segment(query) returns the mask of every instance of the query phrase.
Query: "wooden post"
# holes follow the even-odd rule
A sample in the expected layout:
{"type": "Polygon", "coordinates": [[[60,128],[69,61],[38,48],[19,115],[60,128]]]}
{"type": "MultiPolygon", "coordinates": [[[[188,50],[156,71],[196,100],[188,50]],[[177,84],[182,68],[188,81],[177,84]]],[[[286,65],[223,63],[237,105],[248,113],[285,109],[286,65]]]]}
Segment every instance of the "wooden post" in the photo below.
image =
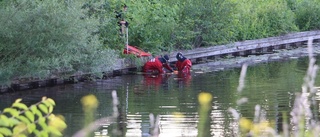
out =
{"type": "Polygon", "coordinates": [[[285,44],[285,49],[290,49],[291,48],[291,44],[285,44]]]}
{"type": "Polygon", "coordinates": [[[274,48],[274,50],[279,50],[280,49],[280,45],[275,45],[274,48]]]}
{"type": "Polygon", "coordinates": [[[252,54],[256,54],[257,53],[256,49],[251,49],[253,50],[250,50],[251,55],[252,54]]]}
{"type": "Polygon", "coordinates": [[[245,51],[240,51],[239,54],[239,56],[244,56],[245,55],[245,51]]]}

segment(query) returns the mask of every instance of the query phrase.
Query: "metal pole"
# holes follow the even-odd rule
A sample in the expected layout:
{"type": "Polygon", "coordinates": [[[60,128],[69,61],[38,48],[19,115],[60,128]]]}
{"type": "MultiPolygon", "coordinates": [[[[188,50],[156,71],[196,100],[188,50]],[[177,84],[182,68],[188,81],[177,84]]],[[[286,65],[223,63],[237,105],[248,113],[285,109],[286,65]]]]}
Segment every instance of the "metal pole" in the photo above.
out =
{"type": "Polygon", "coordinates": [[[126,27],[126,43],[127,53],[129,53],[128,48],[128,27],[126,27]]]}

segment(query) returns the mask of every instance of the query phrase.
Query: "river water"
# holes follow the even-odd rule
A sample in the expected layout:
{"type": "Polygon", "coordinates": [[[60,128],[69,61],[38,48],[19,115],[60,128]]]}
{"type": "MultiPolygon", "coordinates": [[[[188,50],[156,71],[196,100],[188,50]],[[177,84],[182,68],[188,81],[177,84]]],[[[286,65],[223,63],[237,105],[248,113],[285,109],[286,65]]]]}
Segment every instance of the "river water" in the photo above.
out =
{"type": "MultiPolygon", "coordinates": [[[[191,74],[183,76],[175,74],[163,76],[146,76],[141,74],[131,75],[123,75],[102,80],[90,81],[67,85],[63,85],[47,88],[42,88],[0,95],[0,111],[9,106],[18,98],[22,98],[24,103],[30,105],[40,101],[44,95],[55,100],[56,104],[53,113],[63,115],[68,126],[64,133],[64,137],[71,137],[78,131],[83,128],[84,122],[84,114],[80,100],[83,97],[89,94],[95,95],[99,101],[99,105],[94,115],[96,119],[105,117],[109,117],[113,114],[112,95],[112,91],[116,91],[119,101],[118,110],[120,114],[118,118],[118,124],[112,123],[107,121],[99,126],[90,136],[113,136],[113,129],[118,129],[122,132],[123,136],[133,136],[138,137],[151,135],[150,128],[151,124],[149,115],[159,116],[159,136],[169,137],[188,136],[197,136],[200,132],[206,136],[214,136],[218,137],[235,135],[233,118],[228,109],[231,107],[237,109],[241,116],[249,119],[253,119],[256,105],[259,104],[266,112],[265,118],[269,121],[275,123],[275,129],[281,132],[282,112],[290,113],[296,93],[301,91],[301,87],[308,65],[308,58],[301,58],[272,62],[267,62],[248,66],[245,81],[245,86],[241,92],[237,92],[241,68],[231,68],[219,71],[208,68],[205,70],[193,70],[191,74]],[[199,123],[200,110],[198,100],[198,95],[202,92],[210,93],[212,97],[211,105],[207,121],[204,126],[204,130],[199,131],[199,123]],[[247,98],[248,102],[241,105],[236,105],[236,101],[243,97],[247,98]]],[[[319,80],[316,80],[315,86],[320,86],[319,80]]]]}

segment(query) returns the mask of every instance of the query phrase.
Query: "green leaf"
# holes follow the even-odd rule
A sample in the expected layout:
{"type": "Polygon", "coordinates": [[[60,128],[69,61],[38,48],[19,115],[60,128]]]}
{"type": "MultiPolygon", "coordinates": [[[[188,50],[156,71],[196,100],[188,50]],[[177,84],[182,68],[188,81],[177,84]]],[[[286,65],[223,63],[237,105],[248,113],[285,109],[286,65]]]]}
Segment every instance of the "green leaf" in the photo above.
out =
{"type": "Polygon", "coordinates": [[[18,134],[20,135],[15,135],[15,137],[28,137],[24,134],[18,134]]]}
{"type": "Polygon", "coordinates": [[[15,100],[15,103],[18,103],[22,101],[22,100],[23,99],[19,98],[15,100]]]}
{"type": "Polygon", "coordinates": [[[18,135],[23,134],[23,132],[27,129],[27,125],[23,123],[17,125],[13,128],[13,132],[14,136],[18,135]]]}
{"type": "Polygon", "coordinates": [[[20,121],[15,118],[9,118],[9,123],[10,125],[8,126],[12,127],[20,123],[20,121]]]}
{"type": "Polygon", "coordinates": [[[28,132],[31,133],[35,131],[36,130],[36,126],[33,122],[32,124],[30,124],[26,127],[28,127],[28,132]]]}
{"type": "Polygon", "coordinates": [[[48,107],[52,105],[50,104],[52,103],[48,102],[48,100],[46,100],[42,102],[44,104],[48,107]]]}
{"type": "Polygon", "coordinates": [[[28,119],[32,122],[34,122],[35,116],[34,118],[34,114],[30,111],[26,111],[25,114],[28,119]]]}
{"type": "Polygon", "coordinates": [[[43,116],[40,110],[36,110],[38,111],[35,111],[35,114],[39,117],[43,117],[43,116]]]}
{"type": "Polygon", "coordinates": [[[21,113],[17,110],[12,108],[5,108],[3,112],[6,112],[11,114],[12,116],[16,117],[21,113]]]}
{"type": "Polygon", "coordinates": [[[38,122],[42,123],[40,122],[45,123],[46,119],[47,118],[41,117],[38,119],[38,122]]]}
{"type": "Polygon", "coordinates": [[[51,102],[49,103],[52,104],[54,106],[55,105],[55,101],[53,99],[49,98],[45,101],[51,102]]]}
{"type": "Polygon", "coordinates": [[[38,108],[34,105],[32,105],[31,108],[30,108],[32,113],[37,115],[39,117],[43,117],[42,113],[41,113],[39,109],[38,111],[38,108]]]}
{"type": "Polygon", "coordinates": [[[6,127],[10,125],[5,121],[0,119],[0,126],[3,126],[6,127]]]}
{"type": "Polygon", "coordinates": [[[23,122],[27,124],[30,124],[30,121],[24,116],[19,116],[16,118],[23,122]]]}
{"type": "Polygon", "coordinates": [[[24,110],[28,110],[28,107],[24,104],[19,102],[15,102],[12,106],[12,107],[16,107],[24,110]]]}
{"type": "Polygon", "coordinates": [[[0,115],[0,126],[9,126],[9,121],[8,117],[4,115],[0,115]]]}
{"type": "Polygon", "coordinates": [[[40,118],[38,124],[43,128],[41,129],[45,130],[49,127],[48,126],[45,121],[45,118],[40,118]]]}
{"type": "Polygon", "coordinates": [[[60,131],[66,128],[67,126],[64,120],[65,119],[59,116],[56,116],[52,114],[53,115],[51,115],[48,117],[49,123],[50,126],[56,128],[60,130],[60,131]]]}
{"type": "Polygon", "coordinates": [[[48,127],[48,131],[53,134],[58,136],[62,136],[62,133],[57,129],[53,127],[48,127]]]}
{"type": "Polygon", "coordinates": [[[49,135],[47,131],[41,131],[40,134],[41,137],[49,137],[49,135]]]}
{"type": "Polygon", "coordinates": [[[36,129],[32,132],[36,135],[34,136],[40,137],[40,133],[39,130],[36,129]]]}
{"type": "Polygon", "coordinates": [[[10,129],[6,128],[2,127],[4,128],[0,128],[0,133],[6,136],[12,136],[12,131],[10,129]]]}
{"type": "Polygon", "coordinates": [[[40,104],[39,107],[41,111],[47,114],[48,114],[48,109],[44,104],[40,104]]]}
{"type": "Polygon", "coordinates": [[[33,114],[37,114],[36,113],[38,110],[36,106],[34,105],[33,104],[30,108],[30,109],[33,114]]]}
{"type": "Polygon", "coordinates": [[[48,112],[49,110],[49,113],[51,113],[53,112],[53,106],[49,106],[48,110],[49,108],[48,112]]]}
{"type": "Polygon", "coordinates": [[[4,137],[3,134],[0,133],[0,137],[4,137]]]}

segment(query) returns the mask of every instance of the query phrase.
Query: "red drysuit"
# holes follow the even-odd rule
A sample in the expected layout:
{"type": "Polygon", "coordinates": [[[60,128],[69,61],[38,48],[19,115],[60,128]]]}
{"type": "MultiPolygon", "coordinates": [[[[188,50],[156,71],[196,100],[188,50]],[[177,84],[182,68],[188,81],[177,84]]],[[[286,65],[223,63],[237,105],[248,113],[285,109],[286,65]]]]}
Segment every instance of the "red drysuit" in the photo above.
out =
{"type": "Polygon", "coordinates": [[[143,72],[152,73],[157,73],[162,74],[160,73],[165,73],[164,69],[163,71],[163,67],[164,67],[170,71],[174,71],[173,70],[168,64],[169,63],[162,63],[159,59],[159,57],[155,57],[157,58],[154,58],[145,63],[143,67],[143,72]]]}
{"type": "Polygon", "coordinates": [[[185,73],[189,73],[192,65],[192,62],[188,59],[186,59],[182,62],[178,60],[176,63],[176,67],[178,71],[185,73]]]}

